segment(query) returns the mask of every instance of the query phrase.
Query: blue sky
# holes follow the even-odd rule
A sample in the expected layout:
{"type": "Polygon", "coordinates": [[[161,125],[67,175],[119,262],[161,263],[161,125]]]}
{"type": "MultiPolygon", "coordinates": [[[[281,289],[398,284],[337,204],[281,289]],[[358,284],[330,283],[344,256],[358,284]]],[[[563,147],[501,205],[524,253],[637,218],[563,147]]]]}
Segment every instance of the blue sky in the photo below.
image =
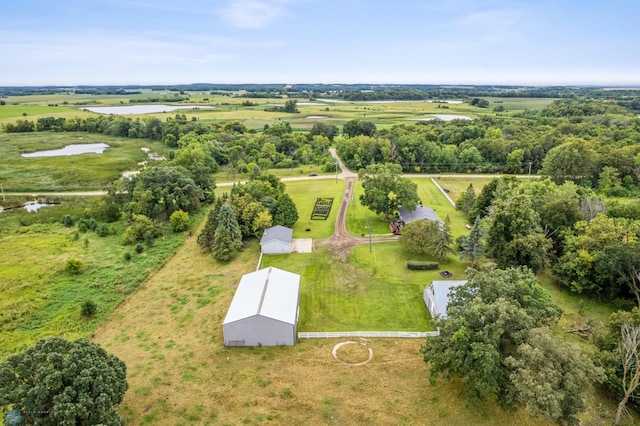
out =
{"type": "Polygon", "coordinates": [[[640,85],[640,3],[636,0],[438,0],[181,0],[24,0],[4,2],[0,10],[0,85],[35,85],[227,83],[409,83],[432,84],[555,84],[640,85]]]}

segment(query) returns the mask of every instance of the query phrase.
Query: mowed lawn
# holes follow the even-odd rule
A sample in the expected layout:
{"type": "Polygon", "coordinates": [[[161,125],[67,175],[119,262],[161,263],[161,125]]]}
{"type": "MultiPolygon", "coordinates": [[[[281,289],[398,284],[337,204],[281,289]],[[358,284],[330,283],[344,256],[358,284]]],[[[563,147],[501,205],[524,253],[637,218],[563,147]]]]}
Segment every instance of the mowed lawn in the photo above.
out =
{"type": "Polygon", "coordinates": [[[429,313],[422,299],[422,288],[438,275],[435,271],[409,271],[406,267],[406,261],[415,257],[405,253],[397,242],[373,244],[371,253],[367,244],[352,248],[346,263],[325,248],[317,249],[313,253],[263,256],[262,267],[272,266],[301,274],[301,291],[299,331],[421,331],[432,330],[429,313]]]}

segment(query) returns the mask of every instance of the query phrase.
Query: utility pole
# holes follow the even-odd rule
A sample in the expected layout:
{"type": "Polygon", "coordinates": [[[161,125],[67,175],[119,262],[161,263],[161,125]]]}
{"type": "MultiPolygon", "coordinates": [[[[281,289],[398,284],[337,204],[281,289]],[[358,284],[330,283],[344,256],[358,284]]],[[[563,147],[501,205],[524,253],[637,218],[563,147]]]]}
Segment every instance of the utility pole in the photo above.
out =
{"type": "Polygon", "coordinates": [[[6,201],[4,193],[2,184],[0,184],[0,190],[2,193],[2,197],[3,201],[6,201]]]}
{"type": "Polygon", "coordinates": [[[531,174],[532,163],[530,160],[529,165],[528,177],[530,180],[531,174]]]}

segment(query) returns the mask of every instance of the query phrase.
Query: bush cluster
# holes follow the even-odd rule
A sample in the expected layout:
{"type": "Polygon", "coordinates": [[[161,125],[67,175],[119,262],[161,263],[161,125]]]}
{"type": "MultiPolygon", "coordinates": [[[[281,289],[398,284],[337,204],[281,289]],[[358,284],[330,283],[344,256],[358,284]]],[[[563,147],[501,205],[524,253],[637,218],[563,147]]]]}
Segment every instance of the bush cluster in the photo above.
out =
{"type": "Polygon", "coordinates": [[[430,261],[425,261],[409,260],[411,261],[407,261],[407,268],[411,270],[433,270],[437,269],[439,265],[438,262],[430,261]]]}

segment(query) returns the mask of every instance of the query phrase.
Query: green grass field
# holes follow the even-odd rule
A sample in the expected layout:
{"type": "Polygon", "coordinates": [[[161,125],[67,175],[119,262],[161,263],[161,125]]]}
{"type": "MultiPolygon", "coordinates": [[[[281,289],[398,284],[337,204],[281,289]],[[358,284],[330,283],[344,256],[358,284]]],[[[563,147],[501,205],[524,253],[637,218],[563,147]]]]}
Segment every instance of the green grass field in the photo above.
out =
{"type": "Polygon", "coordinates": [[[97,189],[104,190],[113,182],[121,177],[123,171],[138,170],[142,167],[139,163],[148,161],[146,153],[140,149],[144,147],[164,155],[168,150],[162,143],[139,139],[117,138],[103,135],[83,133],[61,133],[37,132],[17,134],[0,133],[0,156],[3,160],[3,166],[0,170],[0,179],[6,192],[35,191],[68,191],[97,189]],[[63,148],[66,144],[105,143],[111,146],[101,154],[86,154],[70,156],[31,158],[25,158],[20,155],[24,153],[63,148]]]}
{"type": "Polygon", "coordinates": [[[4,213],[0,221],[1,232],[0,258],[0,359],[34,344],[39,339],[52,336],[60,336],[70,339],[88,336],[154,271],[167,260],[184,241],[185,235],[168,232],[153,245],[140,254],[136,254],[132,246],[123,246],[120,242],[124,224],[112,224],[113,231],[118,233],[102,238],[91,232],[76,235],[76,228],[66,228],[57,223],[36,223],[29,226],[19,225],[20,215],[26,215],[32,222],[36,215],[48,214],[64,206],[45,207],[36,213],[16,212],[4,213]],[[80,317],[80,304],[87,299],[93,299],[98,304],[98,311],[94,318],[86,319],[80,317]],[[84,264],[84,272],[78,275],[70,275],[64,271],[66,261],[71,258],[78,259],[84,264]],[[132,255],[131,262],[124,259],[125,252],[132,255]]]}

